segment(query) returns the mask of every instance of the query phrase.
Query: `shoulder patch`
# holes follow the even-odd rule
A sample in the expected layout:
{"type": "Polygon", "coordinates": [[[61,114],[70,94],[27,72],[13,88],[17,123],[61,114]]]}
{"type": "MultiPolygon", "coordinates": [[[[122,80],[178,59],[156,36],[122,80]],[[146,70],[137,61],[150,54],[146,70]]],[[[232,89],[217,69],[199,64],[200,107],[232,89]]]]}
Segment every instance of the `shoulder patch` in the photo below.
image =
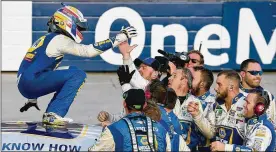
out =
{"type": "Polygon", "coordinates": [[[266,128],[265,127],[261,127],[257,129],[259,130],[256,131],[256,136],[259,137],[265,137],[266,133],[266,128]]]}

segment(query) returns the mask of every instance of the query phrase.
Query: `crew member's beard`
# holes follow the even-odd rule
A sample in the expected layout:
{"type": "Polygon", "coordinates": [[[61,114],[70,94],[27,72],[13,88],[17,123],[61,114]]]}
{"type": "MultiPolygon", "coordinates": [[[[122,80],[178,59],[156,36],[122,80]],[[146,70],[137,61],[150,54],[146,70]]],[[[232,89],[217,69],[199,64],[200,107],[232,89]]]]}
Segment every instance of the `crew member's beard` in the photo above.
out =
{"type": "Polygon", "coordinates": [[[225,90],[223,91],[217,92],[216,98],[219,100],[224,100],[227,96],[227,91],[225,90]]]}
{"type": "Polygon", "coordinates": [[[261,79],[258,77],[254,78],[253,80],[249,79],[246,77],[245,78],[245,82],[249,87],[254,88],[261,86],[260,85],[261,79]],[[259,83],[253,81],[258,80],[259,80],[259,83]]]}
{"type": "Polygon", "coordinates": [[[196,96],[198,96],[200,90],[199,86],[200,82],[197,86],[192,89],[192,94],[196,96]]]}

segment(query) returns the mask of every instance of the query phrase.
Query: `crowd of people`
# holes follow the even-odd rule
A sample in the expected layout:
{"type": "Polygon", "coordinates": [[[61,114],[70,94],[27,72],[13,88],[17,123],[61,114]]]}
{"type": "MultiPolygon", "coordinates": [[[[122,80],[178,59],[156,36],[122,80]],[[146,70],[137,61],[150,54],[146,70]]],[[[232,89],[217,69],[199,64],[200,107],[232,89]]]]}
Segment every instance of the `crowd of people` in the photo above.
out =
{"type": "Polygon", "coordinates": [[[78,9],[63,4],[62,8],[56,11],[48,23],[49,33],[36,41],[28,51],[22,62],[18,74],[18,88],[20,93],[29,100],[19,111],[26,111],[33,106],[39,109],[37,105],[37,98],[55,92],[42,119],[43,123],[51,125],[63,125],[72,121],[70,118],[65,118],[70,106],[85,80],[86,76],[85,72],[73,66],[65,67],[58,67],[64,55],[69,54],[86,57],[93,57],[113,47],[118,47],[123,57],[123,64],[117,70],[118,79],[122,89],[123,102],[122,103],[123,111],[114,114],[104,111],[99,112],[98,119],[104,128],[103,133],[95,144],[89,148],[89,151],[209,151],[273,151],[275,144],[275,125],[276,119],[274,95],[260,86],[263,72],[260,63],[254,59],[248,59],[242,62],[239,72],[232,70],[223,70],[219,72],[216,79],[214,79],[213,72],[204,66],[204,57],[199,50],[192,50],[185,54],[188,59],[183,60],[183,64],[179,64],[164,56],[142,59],[132,59],[130,53],[134,50],[136,45],[130,47],[128,40],[138,35],[136,29],[132,27],[123,28],[116,36],[97,43],[88,45],[80,44],[82,38],[81,31],[87,30],[87,21],[78,9]],[[212,94],[210,89],[214,82],[216,94],[212,94]]]}
{"type": "Polygon", "coordinates": [[[147,58],[143,60],[135,59],[133,63],[129,53],[133,48],[126,42],[120,44],[119,48],[123,56],[124,65],[120,66],[117,71],[118,77],[124,94],[128,94],[123,103],[124,111],[117,114],[112,114],[106,111],[101,111],[98,116],[98,119],[106,129],[104,131],[98,142],[88,150],[119,150],[163,151],[167,150],[178,151],[243,151],[247,150],[258,151],[273,151],[275,144],[275,101],[274,97],[271,93],[260,86],[263,72],[259,62],[253,59],[248,59],[242,62],[239,73],[233,70],[223,70],[218,73],[216,80],[214,80],[213,72],[204,66],[204,57],[199,51],[193,50],[187,54],[190,59],[183,67],[176,67],[173,62],[168,61],[167,79],[162,77],[162,72],[158,71],[163,65],[159,58],[147,58]],[[149,130],[155,136],[156,140],[151,142],[156,143],[151,145],[149,130]],[[149,124],[148,119],[152,119],[153,126],[152,130],[148,129],[149,124]],[[215,94],[212,94],[210,88],[215,81],[215,94]],[[138,91],[144,92],[144,94],[129,94],[127,93],[138,91]],[[139,140],[141,136],[146,136],[144,140],[139,140]],[[137,100],[142,100],[139,105],[137,100]],[[163,135],[163,141],[159,138],[163,135]],[[134,104],[140,108],[135,108],[134,104]],[[120,126],[124,123],[125,127],[120,126]]]}

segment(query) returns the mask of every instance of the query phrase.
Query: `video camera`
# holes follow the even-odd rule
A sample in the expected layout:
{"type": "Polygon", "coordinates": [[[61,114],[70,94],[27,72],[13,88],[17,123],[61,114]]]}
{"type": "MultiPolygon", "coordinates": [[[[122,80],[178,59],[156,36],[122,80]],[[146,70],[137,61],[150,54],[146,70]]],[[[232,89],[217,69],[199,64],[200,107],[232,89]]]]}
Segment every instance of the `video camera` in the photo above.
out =
{"type": "MultiPolygon", "coordinates": [[[[182,52],[170,53],[166,52],[163,50],[159,49],[158,52],[168,59],[170,61],[174,63],[176,67],[184,67],[184,65],[190,61],[190,59],[186,52],[182,52]]],[[[161,65],[166,66],[167,63],[161,63],[161,65]]]]}

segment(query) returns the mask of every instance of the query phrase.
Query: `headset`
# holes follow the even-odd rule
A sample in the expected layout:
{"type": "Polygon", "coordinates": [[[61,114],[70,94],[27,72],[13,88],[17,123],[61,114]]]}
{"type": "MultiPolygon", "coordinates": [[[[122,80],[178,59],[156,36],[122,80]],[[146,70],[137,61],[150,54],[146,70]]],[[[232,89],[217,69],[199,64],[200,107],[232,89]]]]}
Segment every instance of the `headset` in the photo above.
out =
{"type": "Polygon", "coordinates": [[[263,114],[264,114],[264,113],[268,108],[270,104],[269,96],[267,92],[268,91],[263,91],[262,90],[261,95],[265,100],[265,103],[261,102],[258,102],[257,100],[256,106],[255,104],[253,111],[254,109],[254,114],[257,116],[259,116],[263,114]]]}

